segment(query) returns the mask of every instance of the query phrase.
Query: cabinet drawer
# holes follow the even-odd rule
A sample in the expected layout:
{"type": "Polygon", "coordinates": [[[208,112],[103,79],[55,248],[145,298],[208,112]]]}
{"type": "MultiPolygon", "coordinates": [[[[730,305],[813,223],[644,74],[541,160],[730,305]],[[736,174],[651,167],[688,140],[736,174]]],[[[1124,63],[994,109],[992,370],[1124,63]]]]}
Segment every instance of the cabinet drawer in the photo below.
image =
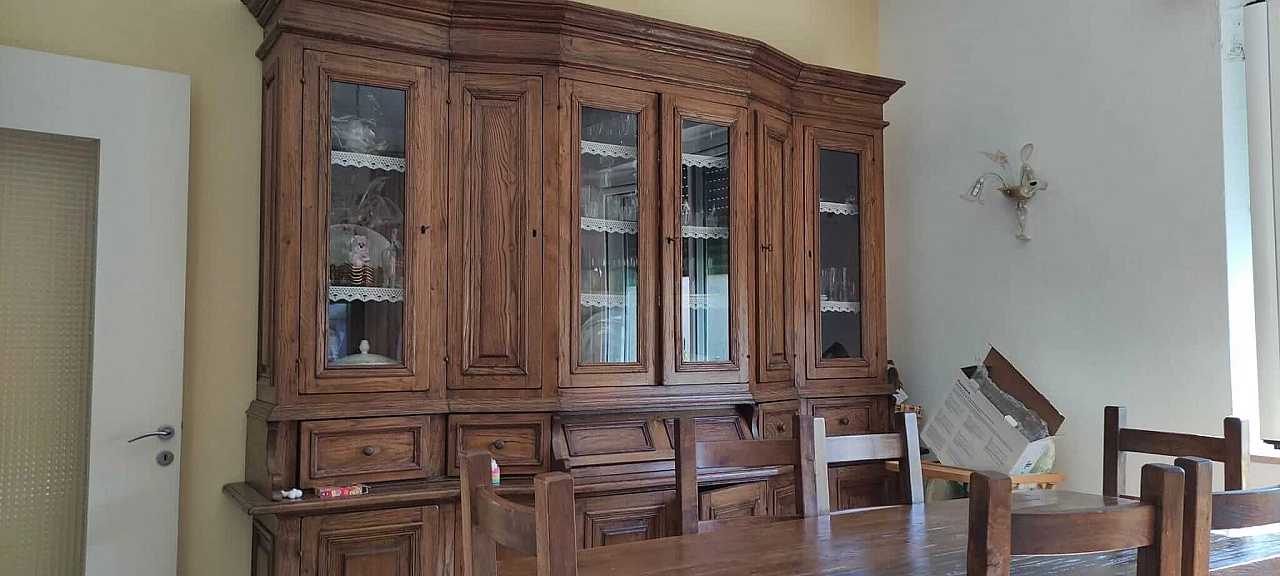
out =
{"type": "Polygon", "coordinates": [[[824,418],[826,422],[826,432],[828,436],[851,435],[884,432],[888,432],[888,421],[887,406],[880,398],[861,398],[857,399],[841,399],[837,401],[815,401],[812,410],[812,416],[824,418]]]}
{"type": "MultiPolygon", "coordinates": [[[[397,417],[303,422],[300,427],[300,483],[302,487],[328,486],[353,482],[365,482],[425,478],[438,471],[434,465],[438,457],[432,457],[432,417],[426,416],[397,417]]],[[[440,445],[437,438],[433,444],[440,445]]]]}
{"type": "Polygon", "coordinates": [[[468,450],[488,450],[498,463],[503,474],[533,474],[550,471],[550,414],[458,414],[449,416],[449,475],[457,475],[460,452],[468,450]]]}
{"type": "Polygon", "coordinates": [[[760,412],[759,430],[761,439],[794,439],[793,418],[799,408],[799,402],[777,402],[779,403],[761,404],[759,408],[760,412]]]}

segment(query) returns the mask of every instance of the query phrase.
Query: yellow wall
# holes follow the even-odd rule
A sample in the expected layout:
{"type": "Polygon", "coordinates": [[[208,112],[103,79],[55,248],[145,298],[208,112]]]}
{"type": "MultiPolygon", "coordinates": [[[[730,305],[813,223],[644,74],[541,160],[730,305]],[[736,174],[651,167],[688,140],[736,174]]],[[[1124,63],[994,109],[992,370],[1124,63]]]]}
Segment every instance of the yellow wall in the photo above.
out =
{"type": "MultiPolygon", "coordinates": [[[[253,54],[262,32],[238,0],[46,0],[6,2],[0,8],[0,44],[183,73],[191,76],[192,96],[189,232],[179,565],[181,575],[222,576],[248,573],[250,522],[220,491],[222,484],[243,478],[244,411],[253,396],[256,312],[258,159],[260,100],[259,64],[253,54]]],[[[593,0],[595,4],[758,38],[800,59],[818,64],[870,72],[878,70],[877,0],[593,0]]]]}

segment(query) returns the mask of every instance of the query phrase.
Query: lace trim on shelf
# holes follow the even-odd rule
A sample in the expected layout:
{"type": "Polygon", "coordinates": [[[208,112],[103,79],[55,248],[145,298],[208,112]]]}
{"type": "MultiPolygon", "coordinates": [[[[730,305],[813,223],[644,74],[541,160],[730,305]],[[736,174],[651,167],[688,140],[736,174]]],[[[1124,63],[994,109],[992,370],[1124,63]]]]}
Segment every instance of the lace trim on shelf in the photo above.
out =
{"type": "Polygon", "coordinates": [[[819,202],[819,212],[825,213],[850,216],[854,216],[858,214],[858,209],[856,205],[847,203],[827,202],[819,202]]]}
{"type": "Polygon", "coordinates": [[[404,297],[403,289],[399,288],[367,287],[339,286],[330,286],[329,291],[329,300],[336,302],[372,301],[381,302],[402,302],[404,297]]]}
{"type": "Polygon", "coordinates": [[[690,226],[686,225],[681,228],[683,237],[686,238],[707,240],[708,239],[728,239],[730,236],[729,227],[716,227],[690,226]]]}
{"type": "Polygon", "coordinates": [[[686,309],[699,310],[722,309],[727,308],[727,298],[725,294],[682,294],[682,304],[686,309]]]}
{"type": "Polygon", "coordinates": [[[580,229],[588,231],[637,235],[639,222],[631,221],[591,218],[580,218],[580,229]]]}
{"type": "Polygon", "coordinates": [[[331,151],[331,164],[350,167],[366,168],[378,170],[404,172],[406,171],[406,162],[404,158],[399,158],[349,152],[331,151]]]}
{"type": "Polygon", "coordinates": [[[820,306],[821,312],[852,313],[860,313],[860,302],[854,301],[829,301],[821,301],[820,306]]]}
{"type": "MultiPolygon", "coordinates": [[[[580,144],[581,153],[599,156],[627,159],[635,159],[637,155],[637,147],[611,144],[582,140],[580,144]]],[[[728,157],[709,156],[694,154],[682,154],[682,165],[706,168],[726,168],[730,165],[728,157]]]]}
{"type": "Polygon", "coordinates": [[[582,306],[595,308],[610,308],[634,306],[635,302],[634,298],[624,295],[591,293],[582,293],[580,296],[580,303],[582,306]]]}

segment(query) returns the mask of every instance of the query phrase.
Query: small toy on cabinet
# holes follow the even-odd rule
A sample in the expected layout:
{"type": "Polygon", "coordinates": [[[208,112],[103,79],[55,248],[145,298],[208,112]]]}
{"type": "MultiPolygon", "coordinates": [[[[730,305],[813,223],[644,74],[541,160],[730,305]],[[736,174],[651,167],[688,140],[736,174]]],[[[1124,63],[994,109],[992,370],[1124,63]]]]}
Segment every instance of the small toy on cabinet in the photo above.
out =
{"type": "Polygon", "coordinates": [[[371,261],[368,239],[365,235],[353,235],[349,242],[348,262],[353,269],[368,266],[371,261]]]}

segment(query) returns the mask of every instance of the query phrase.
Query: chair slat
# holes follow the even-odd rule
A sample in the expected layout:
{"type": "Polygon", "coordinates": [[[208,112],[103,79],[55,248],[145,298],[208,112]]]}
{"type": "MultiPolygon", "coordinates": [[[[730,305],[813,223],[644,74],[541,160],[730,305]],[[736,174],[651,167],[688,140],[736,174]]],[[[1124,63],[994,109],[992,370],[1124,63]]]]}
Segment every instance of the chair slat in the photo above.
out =
{"type": "Polygon", "coordinates": [[[574,508],[572,476],[561,472],[541,474],[534,478],[534,506],[530,507],[504,499],[494,491],[491,479],[491,455],[486,451],[472,451],[461,453],[462,572],[463,576],[497,576],[497,544],[537,557],[537,576],[576,576],[576,518],[574,508]]]}
{"type": "Polygon", "coordinates": [[[1239,529],[1280,523],[1280,485],[1266,488],[1224,492],[1217,492],[1212,495],[1212,529],[1239,529]]]}
{"type": "Polygon", "coordinates": [[[697,467],[702,468],[745,467],[759,467],[796,464],[798,460],[798,453],[795,440],[745,440],[735,441],[698,442],[696,446],[697,452],[697,467]]]}
{"type": "Polygon", "coordinates": [[[526,506],[509,501],[490,491],[477,491],[471,495],[472,523],[486,532],[493,540],[505,546],[530,555],[537,555],[536,531],[536,521],[533,507],[526,506]]]}

